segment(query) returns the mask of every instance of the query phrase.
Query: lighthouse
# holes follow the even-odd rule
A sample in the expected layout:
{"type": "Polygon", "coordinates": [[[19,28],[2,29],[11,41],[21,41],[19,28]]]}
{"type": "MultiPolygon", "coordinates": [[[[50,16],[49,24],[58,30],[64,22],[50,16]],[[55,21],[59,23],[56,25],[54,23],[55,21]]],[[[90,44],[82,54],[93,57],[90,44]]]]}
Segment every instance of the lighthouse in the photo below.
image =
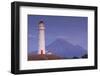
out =
{"type": "Polygon", "coordinates": [[[38,28],[39,34],[39,38],[38,42],[39,40],[38,45],[39,45],[38,48],[38,53],[39,55],[43,55],[46,54],[45,49],[45,25],[43,21],[40,21],[38,24],[38,26],[39,30],[38,28]]]}

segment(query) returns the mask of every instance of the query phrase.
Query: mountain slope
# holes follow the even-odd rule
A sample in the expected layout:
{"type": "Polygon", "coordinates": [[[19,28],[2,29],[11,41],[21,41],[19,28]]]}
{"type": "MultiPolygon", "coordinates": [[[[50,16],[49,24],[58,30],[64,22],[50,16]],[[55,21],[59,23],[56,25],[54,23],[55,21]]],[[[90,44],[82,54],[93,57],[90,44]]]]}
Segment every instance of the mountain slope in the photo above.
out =
{"type": "Polygon", "coordinates": [[[66,41],[63,39],[58,39],[56,40],[50,44],[51,45],[46,46],[46,50],[53,53],[54,54],[58,56],[64,57],[67,58],[77,57],[81,57],[82,55],[87,54],[87,51],[82,48],[81,46],[77,45],[76,46],[72,44],[67,41],[66,41]]]}

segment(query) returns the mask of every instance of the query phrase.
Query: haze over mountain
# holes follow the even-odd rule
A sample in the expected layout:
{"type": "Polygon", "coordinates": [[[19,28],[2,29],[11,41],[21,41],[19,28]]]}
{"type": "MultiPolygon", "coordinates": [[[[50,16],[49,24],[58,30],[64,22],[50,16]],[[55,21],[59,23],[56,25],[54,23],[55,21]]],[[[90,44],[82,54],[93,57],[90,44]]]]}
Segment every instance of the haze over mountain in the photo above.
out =
{"type": "Polygon", "coordinates": [[[78,45],[74,45],[69,42],[65,40],[60,38],[61,39],[57,39],[53,42],[47,46],[46,45],[46,50],[56,55],[61,57],[68,58],[79,57],[79,58],[85,54],[87,54],[87,51],[80,46],[78,45]]]}

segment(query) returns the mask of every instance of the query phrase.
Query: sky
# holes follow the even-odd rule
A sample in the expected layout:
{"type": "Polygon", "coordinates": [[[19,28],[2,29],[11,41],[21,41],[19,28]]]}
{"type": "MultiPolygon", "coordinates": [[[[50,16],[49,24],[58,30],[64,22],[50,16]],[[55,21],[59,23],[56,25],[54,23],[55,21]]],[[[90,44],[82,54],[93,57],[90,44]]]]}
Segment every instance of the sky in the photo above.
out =
{"type": "Polygon", "coordinates": [[[59,16],[43,15],[28,15],[28,52],[37,51],[38,51],[38,25],[39,21],[42,21],[40,20],[44,21],[46,30],[45,31],[46,46],[48,45],[54,41],[59,38],[63,39],[73,44],[74,45],[78,45],[87,50],[87,39],[88,27],[87,23],[88,25],[88,18],[86,17],[70,16],[59,16]]]}

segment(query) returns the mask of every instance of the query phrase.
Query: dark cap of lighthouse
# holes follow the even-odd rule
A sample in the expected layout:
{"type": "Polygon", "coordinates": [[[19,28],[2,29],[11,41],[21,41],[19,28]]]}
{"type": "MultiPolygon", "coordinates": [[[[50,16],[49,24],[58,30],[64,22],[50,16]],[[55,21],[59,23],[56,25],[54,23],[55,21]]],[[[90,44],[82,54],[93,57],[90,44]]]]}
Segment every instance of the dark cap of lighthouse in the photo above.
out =
{"type": "Polygon", "coordinates": [[[44,30],[45,28],[45,26],[44,21],[40,21],[38,24],[40,30],[44,30]]]}
{"type": "Polygon", "coordinates": [[[44,24],[44,21],[40,21],[39,24],[44,24]]]}
{"type": "Polygon", "coordinates": [[[40,21],[39,24],[44,23],[44,21],[40,21]]]}

